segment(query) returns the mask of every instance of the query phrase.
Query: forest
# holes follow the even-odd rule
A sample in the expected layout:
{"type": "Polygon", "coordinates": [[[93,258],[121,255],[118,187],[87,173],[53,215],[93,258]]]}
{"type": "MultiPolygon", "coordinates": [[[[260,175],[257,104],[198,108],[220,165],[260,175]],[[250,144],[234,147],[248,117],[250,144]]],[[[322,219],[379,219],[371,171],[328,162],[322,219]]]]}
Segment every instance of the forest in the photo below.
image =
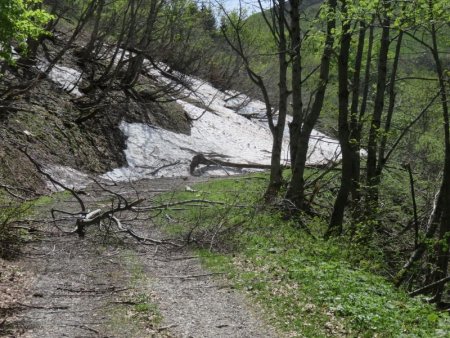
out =
{"type": "MultiPolygon", "coordinates": [[[[450,329],[450,119],[449,115],[450,75],[450,3],[446,0],[322,0],[261,0],[236,2],[234,10],[220,1],[163,0],[3,0],[0,9],[0,299],[0,335],[19,336],[30,328],[19,320],[23,311],[50,309],[47,305],[28,303],[24,277],[19,277],[17,291],[6,281],[27,255],[46,241],[85,252],[121,247],[121,259],[134,275],[139,264],[142,271],[130,290],[154,272],[129,248],[150,245],[168,250],[182,250],[186,256],[196,255],[203,268],[180,279],[192,280],[200,276],[218,275],[257,305],[264,323],[270,327],[268,336],[446,337],[450,329]],[[152,136],[146,142],[139,138],[146,133],[152,136]]],[[[161,302],[148,298],[153,291],[140,289],[132,296],[134,309],[127,325],[145,327],[130,336],[182,336],[182,320],[164,312],[161,302]]],[[[90,333],[129,336],[112,324],[101,325],[90,333]]],[[[230,331],[224,336],[249,337],[267,336],[263,333],[230,331]]],[[[218,332],[197,330],[191,336],[219,336],[218,332]]],[[[170,277],[179,273],[160,270],[156,272],[170,277]]],[[[39,281],[40,267],[33,278],[39,281]]],[[[56,329],[51,336],[62,336],[56,329]]]]}

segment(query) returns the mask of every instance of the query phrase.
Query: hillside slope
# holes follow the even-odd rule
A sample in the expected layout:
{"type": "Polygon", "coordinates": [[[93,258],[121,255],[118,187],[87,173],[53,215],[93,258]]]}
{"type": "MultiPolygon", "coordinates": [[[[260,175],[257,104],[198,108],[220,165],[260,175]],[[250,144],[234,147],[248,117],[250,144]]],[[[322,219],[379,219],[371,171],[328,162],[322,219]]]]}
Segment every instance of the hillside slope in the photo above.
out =
{"type": "MultiPolygon", "coordinates": [[[[271,141],[272,136],[265,120],[265,105],[237,92],[222,92],[202,80],[175,73],[165,65],[153,66],[147,61],[138,90],[132,93],[122,88],[108,92],[100,107],[87,112],[93,116],[85,120],[90,83],[85,74],[90,65],[78,63],[75,50],[54,67],[45,79],[37,84],[33,89],[9,102],[1,117],[0,137],[4,146],[1,151],[0,180],[9,186],[44,192],[49,185],[36,172],[34,167],[21,151],[26,148],[28,153],[45,167],[55,177],[72,186],[82,185],[87,179],[86,174],[102,175],[106,179],[121,180],[173,176],[177,177],[189,175],[189,163],[194,155],[203,154],[234,162],[266,165],[270,163],[271,141]],[[155,100],[149,93],[157,87],[171,87],[173,91],[162,100],[155,100]]],[[[339,157],[339,147],[337,142],[316,131],[310,142],[310,163],[320,165],[339,157]]],[[[224,169],[220,167],[200,168],[199,174],[225,175],[244,172],[230,168],[224,169]]],[[[6,87],[9,79],[22,75],[9,70],[1,84],[6,87]]],[[[289,162],[288,139],[286,134],[284,144],[284,162],[289,162]]],[[[37,67],[28,70],[38,74],[46,61],[40,61],[37,67]]]]}

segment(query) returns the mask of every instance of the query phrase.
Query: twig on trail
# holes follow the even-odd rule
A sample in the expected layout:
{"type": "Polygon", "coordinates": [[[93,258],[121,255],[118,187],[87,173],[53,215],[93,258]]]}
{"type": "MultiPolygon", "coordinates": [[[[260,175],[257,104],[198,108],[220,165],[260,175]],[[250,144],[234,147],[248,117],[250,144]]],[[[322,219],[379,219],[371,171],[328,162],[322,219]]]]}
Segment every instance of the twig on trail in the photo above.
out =
{"type": "Polygon", "coordinates": [[[177,257],[169,258],[170,261],[177,261],[184,260],[197,259],[200,257],[198,256],[183,256],[181,257],[177,257]]]}
{"type": "Polygon", "coordinates": [[[169,208],[173,206],[188,204],[193,203],[203,203],[208,204],[223,205],[227,204],[225,202],[215,201],[206,200],[202,199],[192,199],[190,200],[180,201],[176,202],[166,203],[159,205],[155,206],[151,206],[137,207],[132,209],[135,211],[147,211],[161,209],[165,209],[169,208]]]}
{"type": "Polygon", "coordinates": [[[21,187],[17,187],[8,185],[1,183],[0,182],[0,187],[5,189],[18,190],[25,192],[30,193],[34,195],[39,195],[37,196],[43,195],[35,192],[35,191],[25,188],[21,187]]]}
{"type": "Polygon", "coordinates": [[[157,331],[160,332],[167,330],[171,328],[177,327],[179,325],[177,324],[170,324],[172,325],[168,325],[163,327],[157,328],[157,331]]]}
{"type": "Polygon", "coordinates": [[[141,242],[149,242],[153,244],[161,244],[159,245],[166,244],[171,245],[176,247],[180,247],[181,246],[177,244],[169,241],[159,240],[153,239],[148,237],[144,237],[137,234],[131,229],[128,227],[124,227],[124,226],[119,219],[114,216],[110,217],[116,224],[120,231],[121,232],[127,233],[133,237],[134,238],[141,242]]]}
{"type": "Polygon", "coordinates": [[[226,273],[218,272],[211,272],[213,273],[209,273],[194,275],[187,275],[183,276],[179,275],[159,276],[156,277],[159,278],[166,278],[171,279],[169,278],[178,279],[193,279],[197,278],[206,277],[217,275],[222,275],[226,273]]]}
{"type": "Polygon", "coordinates": [[[89,289],[86,290],[82,289],[75,289],[69,288],[57,287],[56,289],[58,290],[70,292],[75,293],[92,293],[97,294],[106,293],[110,293],[121,292],[129,290],[129,288],[119,288],[111,287],[103,290],[89,289]]]}
{"type": "Polygon", "coordinates": [[[118,198],[119,202],[119,206],[121,205],[121,201],[124,202],[125,205],[128,205],[128,202],[125,197],[124,197],[119,193],[117,193],[111,190],[106,188],[97,180],[93,178],[93,180],[102,191],[109,193],[114,196],[118,198]]]}
{"type": "Polygon", "coordinates": [[[15,188],[6,185],[0,184],[0,188],[3,188],[7,193],[13,197],[22,201],[27,201],[28,199],[17,194],[11,191],[15,188]]]}
{"type": "Polygon", "coordinates": [[[56,310],[63,310],[71,308],[68,306],[50,306],[48,307],[44,306],[30,305],[32,304],[17,303],[17,305],[24,307],[36,309],[56,310]]]}
{"type": "Polygon", "coordinates": [[[29,233],[36,232],[43,232],[45,231],[34,227],[30,227],[18,225],[14,226],[9,227],[12,229],[23,230],[25,230],[29,232],[29,233]]]}
{"type": "Polygon", "coordinates": [[[212,252],[213,247],[215,240],[216,237],[218,233],[219,233],[225,222],[225,217],[217,226],[212,237],[210,242],[209,251],[212,252]]]}
{"type": "MultiPolygon", "coordinates": [[[[52,219],[32,219],[27,218],[23,219],[19,219],[14,221],[11,221],[11,224],[21,224],[30,223],[49,224],[54,222],[54,220],[52,219]]],[[[70,219],[74,219],[71,217],[64,217],[62,218],[58,218],[55,220],[59,222],[62,221],[66,221],[70,219]]]]}
{"type": "Polygon", "coordinates": [[[65,324],[65,326],[74,327],[80,328],[94,333],[98,335],[100,334],[100,332],[85,325],[77,324],[65,324]]]}

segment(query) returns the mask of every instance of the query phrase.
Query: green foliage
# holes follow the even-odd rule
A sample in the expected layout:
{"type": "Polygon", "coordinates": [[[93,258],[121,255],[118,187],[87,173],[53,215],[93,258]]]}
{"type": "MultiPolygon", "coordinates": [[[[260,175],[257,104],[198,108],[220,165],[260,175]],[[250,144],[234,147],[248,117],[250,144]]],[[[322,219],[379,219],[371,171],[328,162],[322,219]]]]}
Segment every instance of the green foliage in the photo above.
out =
{"type": "Polygon", "coordinates": [[[19,219],[23,216],[27,209],[26,205],[10,205],[8,206],[0,206],[0,258],[8,258],[12,257],[17,254],[23,237],[22,236],[21,231],[12,227],[12,222],[13,222],[19,219]]]}
{"type": "Polygon", "coordinates": [[[260,175],[235,179],[217,180],[193,187],[196,192],[184,192],[166,197],[172,200],[206,197],[210,200],[225,202],[236,207],[217,206],[205,207],[189,206],[181,210],[168,210],[164,218],[168,218],[166,226],[177,229],[177,233],[191,231],[193,223],[203,228],[203,232],[217,233],[218,226],[229,225],[226,237],[222,236],[223,243],[219,248],[235,248],[226,254],[213,253],[209,244],[200,253],[206,266],[216,272],[224,273],[241,289],[248,293],[250,297],[257,300],[265,310],[266,315],[278,328],[292,336],[321,337],[331,336],[390,337],[406,336],[417,337],[444,337],[450,328],[449,316],[437,312],[419,298],[411,299],[405,292],[395,289],[390,282],[376,273],[385,269],[384,256],[378,248],[360,244],[344,239],[325,241],[320,238],[327,225],[319,219],[303,219],[315,238],[308,234],[291,221],[287,222],[277,210],[262,208],[258,202],[267,181],[260,175]],[[239,221],[244,222],[238,229],[231,226],[239,221]]]}
{"type": "Polygon", "coordinates": [[[53,17],[45,11],[39,8],[40,6],[41,0],[2,0],[0,3],[0,60],[12,61],[11,46],[13,43],[17,43],[22,50],[26,49],[26,40],[29,38],[36,38],[45,33],[43,26],[45,24],[53,17]]]}

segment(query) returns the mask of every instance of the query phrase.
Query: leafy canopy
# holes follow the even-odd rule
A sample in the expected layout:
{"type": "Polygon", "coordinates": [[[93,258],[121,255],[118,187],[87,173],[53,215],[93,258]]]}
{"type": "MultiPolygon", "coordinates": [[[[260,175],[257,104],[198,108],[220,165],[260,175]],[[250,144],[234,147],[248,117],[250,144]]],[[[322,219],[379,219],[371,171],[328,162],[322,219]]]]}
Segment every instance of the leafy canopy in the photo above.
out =
{"type": "Polygon", "coordinates": [[[39,6],[43,0],[2,0],[0,3],[0,60],[12,61],[12,52],[11,47],[12,43],[17,43],[21,49],[26,49],[26,42],[27,38],[36,38],[45,33],[45,29],[42,27],[53,17],[39,6]]]}

